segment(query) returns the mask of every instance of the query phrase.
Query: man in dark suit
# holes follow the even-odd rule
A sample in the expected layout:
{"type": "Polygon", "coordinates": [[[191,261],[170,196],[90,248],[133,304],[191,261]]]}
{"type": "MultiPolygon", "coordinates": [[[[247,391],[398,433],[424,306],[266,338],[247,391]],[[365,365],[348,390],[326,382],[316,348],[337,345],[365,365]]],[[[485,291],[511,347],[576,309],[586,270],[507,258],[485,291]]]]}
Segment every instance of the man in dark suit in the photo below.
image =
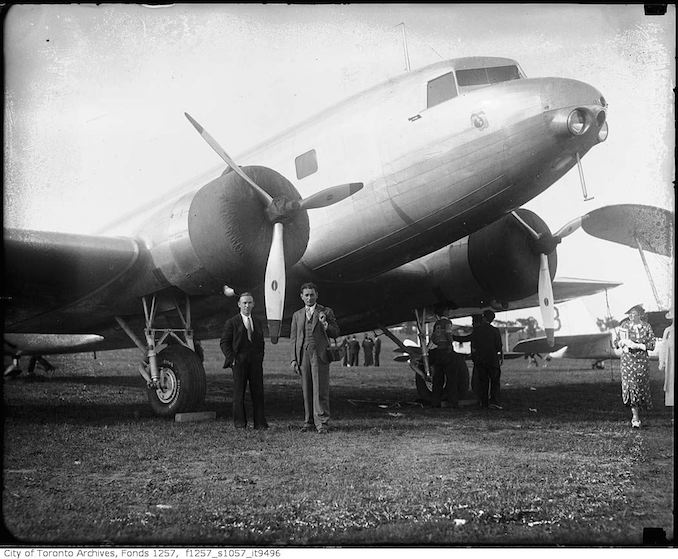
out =
{"type": "Polygon", "coordinates": [[[264,398],[263,375],[264,340],[261,322],[252,316],[254,301],[252,295],[246,292],[240,295],[238,305],[240,312],[226,322],[220,342],[221,349],[225,356],[224,368],[232,367],[233,371],[233,420],[236,428],[246,428],[247,420],[244,401],[246,387],[248,383],[253,404],[254,424],[255,429],[268,429],[264,413],[264,398]]]}
{"type": "Polygon", "coordinates": [[[375,336],[374,345],[374,365],[377,367],[381,366],[380,365],[380,360],[381,342],[382,344],[380,337],[374,332],[375,336]]]}
{"type": "Polygon", "coordinates": [[[360,344],[357,339],[355,335],[352,335],[349,341],[349,366],[359,366],[359,358],[360,344]]]}
{"type": "Polygon", "coordinates": [[[374,343],[367,333],[365,333],[363,341],[361,345],[363,349],[364,355],[364,365],[369,366],[373,365],[373,355],[374,343]]]}
{"type": "Polygon", "coordinates": [[[327,433],[330,416],[329,395],[329,373],[330,363],[325,352],[329,344],[329,337],[336,338],[340,335],[339,329],[332,309],[317,304],[317,287],[311,283],[302,284],[300,296],[305,306],[293,314],[290,333],[291,351],[291,366],[301,377],[305,416],[301,430],[305,432],[315,428],[320,435],[327,433]]]}
{"type": "Polygon", "coordinates": [[[494,311],[489,310],[483,311],[483,317],[473,329],[471,340],[474,364],[474,373],[478,374],[476,380],[479,393],[480,407],[503,410],[499,400],[500,390],[500,367],[503,362],[503,349],[500,331],[491,324],[495,317],[494,311]]]}

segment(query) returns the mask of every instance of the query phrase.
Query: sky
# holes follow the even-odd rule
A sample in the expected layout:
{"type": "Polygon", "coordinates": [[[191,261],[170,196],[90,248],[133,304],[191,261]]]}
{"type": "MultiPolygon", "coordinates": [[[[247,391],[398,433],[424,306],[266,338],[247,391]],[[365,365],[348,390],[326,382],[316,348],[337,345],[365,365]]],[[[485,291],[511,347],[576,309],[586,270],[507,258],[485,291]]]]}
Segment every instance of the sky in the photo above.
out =
{"type": "MultiPolygon", "coordinates": [[[[581,80],[601,90],[608,103],[609,138],[582,158],[588,192],[594,199],[584,202],[576,168],[525,207],[539,214],[554,232],[574,217],[608,204],[643,203],[674,210],[674,165],[675,7],[669,4],[666,16],[644,16],[642,5],[511,4],[271,5],[235,4],[179,4],[168,7],[69,4],[11,6],[4,21],[5,103],[4,226],[90,234],[136,208],[175,191],[179,185],[203,184],[223,167],[183,117],[184,110],[192,114],[237,159],[236,155],[342,99],[405,72],[403,25],[412,69],[453,57],[483,55],[515,58],[529,77],[559,76],[581,80]]],[[[560,307],[564,331],[596,331],[595,318],[610,311],[615,317],[639,301],[649,310],[658,308],[637,251],[590,237],[580,230],[558,247],[558,276],[624,281],[623,287],[560,307]]],[[[646,255],[664,309],[671,303],[673,265],[669,258],[646,255]]],[[[499,319],[538,314],[538,310],[499,314],[499,319]]]]}

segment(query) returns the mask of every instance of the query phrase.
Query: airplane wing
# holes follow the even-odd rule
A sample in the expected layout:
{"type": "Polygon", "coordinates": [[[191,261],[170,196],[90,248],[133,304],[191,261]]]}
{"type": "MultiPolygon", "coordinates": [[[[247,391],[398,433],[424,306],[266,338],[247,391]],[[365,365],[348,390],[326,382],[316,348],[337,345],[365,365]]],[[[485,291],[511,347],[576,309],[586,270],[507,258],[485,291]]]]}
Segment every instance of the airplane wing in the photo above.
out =
{"type": "Polygon", "coordinates": [[[645,250],[664,256],[672,256],[672,243],[675,217],[673,212],[663,208],[633,204],[622,204],[602,207],[588,213],[586,219],[582,220],[582,228],[590,235],[637,249],[639,245],[645,250]]]}
{"type": "Polygon", "coordinates": [[[109,320],[112,315],[110,306],[115,304],[115,298],[111,288],[139,262],[142,250],[135,239],[10,229],[4,231],[4,250],[3,293],[5,312],[5,331],[15,333],[44,333],[93,334],[89,328],[98,313],[106,310],[109,320]],[[106,303],[96,294],[108,294],[106,303]],[[83,313],[83,305],[89,306],[83,313]]]}
{"type": "Polygon", "coordinates": [[[601,333],[581,334],[562,336],[555,336],[555,343],[553,347],[549,346],[545,337],[534,338],[520,341],[513,347],[513,352],[524,353],[533,353],[546,354],[551,353],[567,348],[563,356],[567,358],[583,358],[602,359],[614,357],[615,353],[611,343],[611,332],[603,332],[601,333]]]}
{"type": "MultiPolygon", "coordinates": [[[[581,297],[593,295],[622,285],[622,282],[617,282],[563,277],[553,279],[553,293],[554,303],[558,304],[581,297]]],[[[528,308],[539,307],[538,292],[525,298],[509,302],[507,308],[501,310],[514,310],[528,308]]],[[[452,318],[456,318],[468,316],[481,312],[483,309],[478,308],[460,307],[460,308],[445,310],[445,316],[452,318]]]]}

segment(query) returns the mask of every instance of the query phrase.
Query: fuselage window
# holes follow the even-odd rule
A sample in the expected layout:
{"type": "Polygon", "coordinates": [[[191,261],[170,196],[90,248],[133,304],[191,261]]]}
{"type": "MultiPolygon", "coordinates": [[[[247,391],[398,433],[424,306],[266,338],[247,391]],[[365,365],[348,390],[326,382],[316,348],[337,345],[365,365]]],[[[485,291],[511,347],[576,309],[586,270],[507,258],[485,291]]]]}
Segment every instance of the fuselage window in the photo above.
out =
{"type": "Polygon", "coordinates": [[[450,72],[428,82],[427,87],[427,108],[430,108],[441,103],[457,96],[456,86],[453,73],[450,72]]]}
{"type": "Polygon", "coordinates": [[[318,168],[317,158],[315,149],[313,149],[299,156],[295,159],[295,163],[297,179],[302,179],[316,172],[318,168]]]}
{"type": "Polygon", "coordinates": [[[521,78],[518,68],[513,64],[508,66],[503,66],[482,68],[459,70],[456,73],[457,81],[461,90],[467,90],[521,78]]]}

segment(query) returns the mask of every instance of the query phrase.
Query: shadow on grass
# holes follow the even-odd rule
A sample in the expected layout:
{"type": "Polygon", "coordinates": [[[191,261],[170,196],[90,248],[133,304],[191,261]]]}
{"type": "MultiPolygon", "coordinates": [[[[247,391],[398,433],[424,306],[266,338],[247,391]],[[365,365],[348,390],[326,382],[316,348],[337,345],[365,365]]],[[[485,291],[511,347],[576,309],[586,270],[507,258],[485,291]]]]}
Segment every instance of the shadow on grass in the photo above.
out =
{"type": "MultiPolygon", "coordinates": [[[[622,405],[618,383],[609,380],[605,382],[560,383],[537,386],[509,386],[502,389],[503,410],[480,410],[474,405],[457,409],[448,408],[436,409],[418,404],[415,390],[404,390],[402,386],[388,387],[338,385],[331,387],[331,407],[333,420],[342,422],[344,430],[354,428],[347,423],[358,421],[356,430],[370,430],[384,424],[391,428],[394,420],[443,421],[468,425],[481,420],[486,429],[500,428],[503,423],[528,420],[567,423],[581,421],[617,422],[626,420],[630,412],[622,405]]],[[[41,382],[6,381],[16,397],[5,403],[5,418],[30,423],[66,422],[73,423],[123,423],[130,420],[145,421],[172,421],[154,416],[147,402],[143,381],[135,376],[98,376],[78,375],[46,378],[41,382]],[[35,389],[54,394],[35,401],[35,389]],[[98,387],[112,387],[120,390],[102,390],[98,387]],[[130,403],[132,396],[139,402],[130,403]]],[[[298,381],[285,374],[269,374],[266,378],[266,414],[269,421],[303,422],[303,399],[298,381]]],[[[231,415],[232,395],[232,380],[229,374],[208,374],[207,379],[207,399],[200,409],[215,411],[218,419],[229,419],[231,415]]],[[[655,409],[644,414],[649,419],[662,417],[668,419],[671,414],[663,405],[663,393],[658,383],[652,382],[655,409]]],[[[246,395],[246,405],[251,418],[250,396],[246,395]]],[[[473,398],[469,392],[465,397],[473,398]]]]}

